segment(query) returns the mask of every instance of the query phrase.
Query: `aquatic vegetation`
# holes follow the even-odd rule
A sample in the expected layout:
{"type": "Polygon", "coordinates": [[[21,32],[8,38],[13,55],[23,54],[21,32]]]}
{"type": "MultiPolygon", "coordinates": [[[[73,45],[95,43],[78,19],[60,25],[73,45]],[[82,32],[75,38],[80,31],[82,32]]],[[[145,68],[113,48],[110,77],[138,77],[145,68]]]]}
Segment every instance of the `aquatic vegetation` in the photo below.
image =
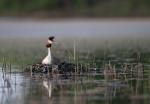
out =
{"type": "MultiPolygon", "coordinates": [[[[80,39],[76,38],[76,45],[75,47],[76,49],[74,53],[74,42],[73,44],[72,39],[68,39],[68,41],[63,41],[66,39],[57,40],[57,44],[54,45],[52,50],[53,62],[54,64],[59,63],[66,61],[66,62],[79,63],[83,65],[85,67],[102,67],[105,63],[109,63],[109,60],[113,65],[113,63],[130,62],[135,62],[139,61],[145,63],[150,64],[150,61],[149,38],[145,39],[141,39],[139,38],[135,39],[129,38],[124,39],[122,38],[104,39],[98,38],[90,38],[80,39]],[[74,55],[75,53],[75,58],[74,60],[74,55]]],[[[10,64],[15,65],[23,66],[30,65],[38,63],[40,63],[43,58],[46,54],[45,48],[43,46],[46,44],[42,42],[44,38],[40,38],[32,39],[34,38],[28,39],[29,38],[23,39],[23,38],[18,41],[18,39],[16,38],[1,38],[0,41],[0,60],[1,64],[4,60],[8,63],[12,63],[10,64]]]]}

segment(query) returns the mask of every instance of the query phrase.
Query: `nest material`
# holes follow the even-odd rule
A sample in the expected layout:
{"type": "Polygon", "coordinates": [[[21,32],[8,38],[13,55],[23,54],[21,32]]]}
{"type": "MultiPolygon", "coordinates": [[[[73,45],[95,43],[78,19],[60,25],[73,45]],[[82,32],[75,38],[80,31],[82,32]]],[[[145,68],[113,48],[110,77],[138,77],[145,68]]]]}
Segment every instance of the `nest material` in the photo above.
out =
{"type": "Polygon", "coordinates": [[[85,72],[86,71],[85,68],[84,68],[79,64],[77,68],[77,65],[72,63],[63,62],[57,65],[49,65],[37,64],[29,66],[25,69],[25,72],[29,72],[29,71],[33,73],[46,73],[50,72],[48,73],[57,72],[61,74],[72,73],[78,72],[77,73],[85,72]]]}

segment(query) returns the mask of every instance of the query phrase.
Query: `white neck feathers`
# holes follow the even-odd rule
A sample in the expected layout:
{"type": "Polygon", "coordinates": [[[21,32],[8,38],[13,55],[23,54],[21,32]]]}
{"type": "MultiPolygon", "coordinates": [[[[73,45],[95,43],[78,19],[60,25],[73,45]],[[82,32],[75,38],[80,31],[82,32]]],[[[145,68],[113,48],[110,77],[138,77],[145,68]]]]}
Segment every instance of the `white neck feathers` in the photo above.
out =
{"type": "Polygon", "coordinates": [[[51,51],[49,47],[48,50],[48,56],[51,56],[51,51]]]}
{"type": "Polygon", "coordinates": [[[48,55],[43,59],[42,64],[51,64],[51,51],[49,47],[48,50],[48,55]]]}

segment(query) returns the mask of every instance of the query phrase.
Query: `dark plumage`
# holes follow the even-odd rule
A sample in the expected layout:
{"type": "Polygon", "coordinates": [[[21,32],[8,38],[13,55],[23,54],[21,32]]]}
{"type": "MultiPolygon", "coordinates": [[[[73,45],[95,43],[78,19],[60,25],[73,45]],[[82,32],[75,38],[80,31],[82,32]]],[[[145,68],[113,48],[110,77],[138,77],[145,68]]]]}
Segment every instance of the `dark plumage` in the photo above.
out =
{"type": "Polygon", "coordinates": [[[50,36],[48,39],[52,41],[54,41],[55,36],[54,38],[54,36],[50,36]]]}

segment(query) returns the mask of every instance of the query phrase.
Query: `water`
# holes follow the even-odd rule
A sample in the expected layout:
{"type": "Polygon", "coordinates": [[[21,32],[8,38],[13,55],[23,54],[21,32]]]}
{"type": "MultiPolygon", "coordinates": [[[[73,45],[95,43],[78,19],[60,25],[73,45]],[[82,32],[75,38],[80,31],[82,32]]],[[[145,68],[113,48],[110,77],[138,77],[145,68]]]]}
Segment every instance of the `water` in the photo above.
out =
{"type": "Polygon", "coordinates": [[[15,73],[3,75],[1,71],[0,74],[0,104],[128,104],[150,104],[150,80],[149,76],[150,76],[147,72],[142,76],[130,77],[129,78],[127,74],[121,74],[122,78],[114,79],[108,79],[106,80],[103,74],[89,74],[82,76],[73,76],[67,77],[59,75],[54,75],[49,77],[48,79],[46,75],[41,76],[41,75],[30,76],[30,74],[28,73],[15,73]]]}
{"type": "Polygon", "coordinates": [[[75,19],[49,20],[31,20],[11,19],[4,19],[0,18],[0,36],[25,36],[29,37],[34,36],[34,37],[39,36],[46,36],[51,35],[64,37],[62,36],[100,36],[104,37],[123,36],[149,36],[150,32],[150,20],[148,19],[75,19]]]}

